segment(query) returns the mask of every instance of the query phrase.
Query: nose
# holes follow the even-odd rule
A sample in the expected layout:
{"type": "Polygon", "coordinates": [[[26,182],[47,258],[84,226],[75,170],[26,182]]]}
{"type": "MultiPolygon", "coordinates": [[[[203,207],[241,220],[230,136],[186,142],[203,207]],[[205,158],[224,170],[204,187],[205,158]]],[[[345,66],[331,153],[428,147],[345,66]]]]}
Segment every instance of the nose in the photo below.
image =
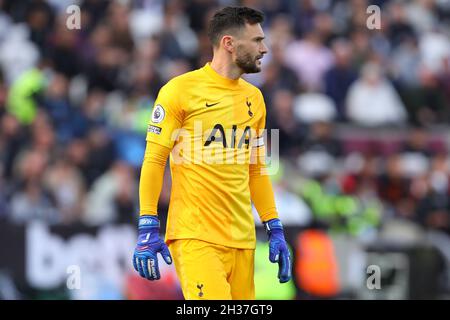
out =
{"type": "Polygon", "coordinates": [[[263,41],[260,49],[260,53],[262,54],[266,54],[268,52],[268,48],[263,41]]]}

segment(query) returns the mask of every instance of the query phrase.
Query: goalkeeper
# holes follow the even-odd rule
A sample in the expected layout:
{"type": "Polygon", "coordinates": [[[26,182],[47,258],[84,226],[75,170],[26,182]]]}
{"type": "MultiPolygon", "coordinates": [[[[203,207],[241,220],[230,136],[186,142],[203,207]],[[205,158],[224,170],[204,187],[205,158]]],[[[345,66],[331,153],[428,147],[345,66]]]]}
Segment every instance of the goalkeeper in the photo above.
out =
{"type": "Polygon", "coordinates": [[[278,277],[280,282],[288,282],[291,277],[291,261],[282,226],[276,208],[271,183],[266,171],[263,132],[265,128],[266,109],[261,91],[240,77],[244,74],[261,72],[261,59],[267,51],[261,26],[264,17],[261,12],[245,7],[227,7],[215,13],[209,24],[208,36],[213,46],[213,59],[201,68],[174,78],[161,88],[155,103],[146,138],[147,144],[141,172],[139,192],[140,201],[139,236],[133,259],[134,267],[142,277],[152,280],[160,279],[157,256],[158,251],[169,265],[174,262],[185,299],[254,299],[254,255],[256,242],[255,227],[252,212],[252,200],[268,234],[270,251],[269,260],[279,265],[278,277]],[[162,187],[165,164],[170,154],[172,185],[165,237],[165,242],[160,237],[157,205],[162,187]]]}

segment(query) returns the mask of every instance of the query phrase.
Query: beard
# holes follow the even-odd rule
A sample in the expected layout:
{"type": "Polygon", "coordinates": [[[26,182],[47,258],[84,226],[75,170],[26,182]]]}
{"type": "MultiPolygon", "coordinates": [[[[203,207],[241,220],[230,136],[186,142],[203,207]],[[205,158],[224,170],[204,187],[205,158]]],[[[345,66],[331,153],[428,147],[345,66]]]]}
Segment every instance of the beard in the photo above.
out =
{"type": "Polygon", "coordinates": [[[261,67],[257,65],[257,59],[261,58],[263,56],[258,56],[254,57],[249,53],[244,53],[242,54],[237,56],[235,62],[238,67],[245,73],[257,73],[261,71],[261,67]]]}

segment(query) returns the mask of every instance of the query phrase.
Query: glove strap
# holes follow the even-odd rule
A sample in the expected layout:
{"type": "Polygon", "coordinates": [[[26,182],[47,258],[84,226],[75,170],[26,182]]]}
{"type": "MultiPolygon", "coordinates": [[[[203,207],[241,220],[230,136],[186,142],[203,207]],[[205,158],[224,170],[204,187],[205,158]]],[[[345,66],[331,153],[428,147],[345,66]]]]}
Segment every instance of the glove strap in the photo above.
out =
{"type": "Polygon", "coordinates": [[[160,224],[159,220],[157,216],[142,216],[139,218],[138,231],[139,235],[138,236],[138,245],[144,245],[154,243],[159,240],[159,230],[160,224]]]}
{"type": "Polygon", "coordinates": [[[159,220],[157,216],[142,216],[139,218],[138,229],[153,229],[158,228],[159,230],[160,224],[159,220]]]}
{"type": "Polygon", "coordinates": [[[276,218],[268,221],[264,222],[264,226],[267,233],[270,237],[271,232],[274,230],[283,230],[283,227],[281,222],[280,219],[276,218]]]}

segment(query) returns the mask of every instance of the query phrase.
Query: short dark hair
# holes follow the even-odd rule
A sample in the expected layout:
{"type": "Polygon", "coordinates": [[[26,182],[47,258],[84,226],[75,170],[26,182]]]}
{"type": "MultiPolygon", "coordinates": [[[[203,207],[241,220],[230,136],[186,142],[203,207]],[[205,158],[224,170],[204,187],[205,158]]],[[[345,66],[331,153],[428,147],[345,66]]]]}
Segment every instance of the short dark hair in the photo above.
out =
{"type": "Polygon", "coordinates": [[[251,8],[245,7],[232,7],[228,6],[216,12],[211,20],[210,20],[208,28],[208,35],[209,39],[214,46],[218,46],[220,38],[227,31],[231,29],[237,29],[245,27],[246,22],[247,23],[252,25],[258,23],[262,23],[264,20],[264,14],[257,10],[251,8]]]}

